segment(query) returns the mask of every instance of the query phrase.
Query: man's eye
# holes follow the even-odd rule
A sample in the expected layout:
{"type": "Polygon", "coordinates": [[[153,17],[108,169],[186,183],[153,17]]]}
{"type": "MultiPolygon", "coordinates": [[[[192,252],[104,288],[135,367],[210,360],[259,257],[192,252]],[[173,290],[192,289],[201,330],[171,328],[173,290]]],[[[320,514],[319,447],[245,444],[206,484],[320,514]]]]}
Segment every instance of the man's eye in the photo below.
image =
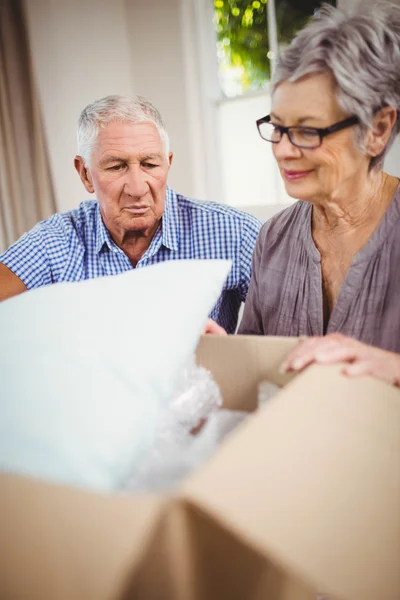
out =
{"type": "Polygon", "coordinates": [[[118,171],[122,169],[124,165],[122,164],[118,164],[113,166],[112,166],[107,169],[113,171],[118,171]]]}
{"type": "Polygon", "coordinates": [[[143,162],[142,165],[143,166],[146,168],[151,168],[149,169],[155,168],[159,165],[151,163],[145,162],[143,162]]]}

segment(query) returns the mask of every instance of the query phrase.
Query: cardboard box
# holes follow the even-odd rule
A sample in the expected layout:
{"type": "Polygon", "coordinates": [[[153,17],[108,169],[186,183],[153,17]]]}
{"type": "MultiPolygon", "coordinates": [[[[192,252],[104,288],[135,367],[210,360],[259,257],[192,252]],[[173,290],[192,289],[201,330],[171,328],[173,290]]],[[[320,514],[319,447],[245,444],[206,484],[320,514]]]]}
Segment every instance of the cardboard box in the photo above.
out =
{"type": "Polygon", "coordinates": [[[149,495],[102,495],[25,478],[2,475],[0,483],[0,600],[266,600],[315,600],[318,590],[340,600],[400,600],[400,391],[370,378],[348,379],[341,376],[339,367],[312,367],[291,381],[278,373],[278,366],[296,339],[236,336],[223,337],[205,336],[198,347],[198,362],[211,369],[223,392],[226,408],[254,410],[258,381],[268,378],[284,388],[263,409],[252,416],[223,443],[209,462],[185,481],[176,494],[168,497],[149,495]]]}

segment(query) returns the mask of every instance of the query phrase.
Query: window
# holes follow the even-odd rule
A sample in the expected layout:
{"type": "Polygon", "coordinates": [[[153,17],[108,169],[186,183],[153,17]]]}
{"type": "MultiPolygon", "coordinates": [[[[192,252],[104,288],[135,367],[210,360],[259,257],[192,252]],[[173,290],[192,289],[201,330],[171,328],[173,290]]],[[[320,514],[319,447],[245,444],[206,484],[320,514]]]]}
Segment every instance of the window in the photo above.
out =
{"type": "Polygon", "coordinates": [[[277,55],[291,40],[320,6],[321,2],[316,0],[223,0],[208,0],[214,3],[214,21],[220,92],[217,114],[223,189],[225,200],[228,204],[245,208],[263,205],[287,204],[294,201],[286,193],[272,155],[272,147],[259,137],[255,123],[256,119],[268,114],[270,107],[270,78],[277,55]]]}

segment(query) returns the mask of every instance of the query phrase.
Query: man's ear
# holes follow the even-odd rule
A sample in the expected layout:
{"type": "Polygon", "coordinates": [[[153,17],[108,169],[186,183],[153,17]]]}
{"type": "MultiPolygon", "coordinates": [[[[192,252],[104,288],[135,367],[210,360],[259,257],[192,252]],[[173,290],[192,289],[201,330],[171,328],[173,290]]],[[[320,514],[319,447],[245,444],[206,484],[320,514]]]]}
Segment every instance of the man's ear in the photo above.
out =
{"type": "Polygon", "coordinates": [[[367,151],[372,157],[378,156],[382,153],[388,142],[392,131],[397,119],[397,112],[395,108],[391,107],[384,107],[377,112],[374,116],[371,128],[368,130],[365,143],[367,151]]]}
{"type": "Polygon", "coordinates": [[[89,169],[87,168],[83,159],[81,156],[77,155],[74,159],[74,164],[75,168],[78,173],[83,184],[88,193],[94,193],[94,189],[91,175],[89,169]]]}
{"type": "Polygon", "coordinates": [[[173,156],[174,156],[172,152],[171,151],[168,155],[169,168],[172,164],[173,160],[173,156]]]}

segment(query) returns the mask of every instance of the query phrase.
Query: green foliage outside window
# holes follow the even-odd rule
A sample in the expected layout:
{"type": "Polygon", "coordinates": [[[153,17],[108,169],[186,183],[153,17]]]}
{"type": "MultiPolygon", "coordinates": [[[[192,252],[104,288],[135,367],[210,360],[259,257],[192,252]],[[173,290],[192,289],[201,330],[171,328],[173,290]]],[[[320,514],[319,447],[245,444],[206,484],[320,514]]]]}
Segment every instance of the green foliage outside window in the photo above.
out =
{"type": "MultiPolygon", "coordinates": [[[[217,47],[222,87],[227,95],[235,95],[251,89],[262,89],[270,78],[270,53],[268,34],[267,9],[267,0],[214,0],[214,19],[217,35],[217,47]],[[236,80],[236,92],[228,84],[230,80],[236,80]]],[[[278,40],[280,47],[288,44],[294,36],[307,22],[322,2],[316,0],[275,0],[275,6],[278,40]]],[[[329,4],[337,5],[335,0],[328,0],[329,4]]]]}

